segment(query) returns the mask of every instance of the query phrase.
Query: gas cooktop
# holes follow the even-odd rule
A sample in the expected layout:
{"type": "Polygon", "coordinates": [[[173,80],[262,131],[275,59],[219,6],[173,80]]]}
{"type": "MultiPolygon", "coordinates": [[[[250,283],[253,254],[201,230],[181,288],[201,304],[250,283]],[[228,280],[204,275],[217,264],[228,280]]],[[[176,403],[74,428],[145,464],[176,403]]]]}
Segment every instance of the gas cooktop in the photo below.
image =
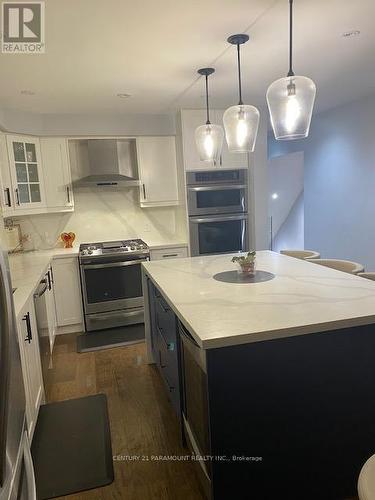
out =
{"type": "Polygon", "coordinates": [[[123,254],[135,255],[149,253],[149,246],[141,239],[131,239],[133,240],[114,241],[108,242],[90,243],[80,244],[79,254],[81,258],[87,256],[94,257],[107,256],[123,254]]]}

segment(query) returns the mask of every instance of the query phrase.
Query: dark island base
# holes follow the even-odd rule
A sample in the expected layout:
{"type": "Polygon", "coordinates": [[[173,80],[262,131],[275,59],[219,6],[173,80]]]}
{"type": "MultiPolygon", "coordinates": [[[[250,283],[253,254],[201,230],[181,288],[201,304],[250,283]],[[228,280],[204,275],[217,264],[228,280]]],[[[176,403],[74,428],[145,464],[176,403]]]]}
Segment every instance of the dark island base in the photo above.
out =
{"type": "Polygon", "coordinates": [[[207,364],[211,438],[211,453],[215,456],[228,456],[262,457],[262,461],[212,461],[211,466],[213,493],[215,500],[232,498],[261,500],[290,499],[336,500],[356,496],[357,481],[360,470],[367,458],[375,453],[375,325],[359,327],[217,349],[207,350],[207,364]]]}

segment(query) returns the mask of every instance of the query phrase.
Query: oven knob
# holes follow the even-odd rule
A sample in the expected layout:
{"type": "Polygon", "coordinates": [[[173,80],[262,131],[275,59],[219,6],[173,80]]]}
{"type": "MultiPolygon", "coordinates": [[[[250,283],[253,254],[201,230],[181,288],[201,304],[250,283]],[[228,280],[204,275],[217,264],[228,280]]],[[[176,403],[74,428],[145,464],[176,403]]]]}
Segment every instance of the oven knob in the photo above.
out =
{"type": "Polygon", "coordinates": [[[90,247],[87,251],[87,252],[90,256],[93,252],[93,251],[90,247]]]}

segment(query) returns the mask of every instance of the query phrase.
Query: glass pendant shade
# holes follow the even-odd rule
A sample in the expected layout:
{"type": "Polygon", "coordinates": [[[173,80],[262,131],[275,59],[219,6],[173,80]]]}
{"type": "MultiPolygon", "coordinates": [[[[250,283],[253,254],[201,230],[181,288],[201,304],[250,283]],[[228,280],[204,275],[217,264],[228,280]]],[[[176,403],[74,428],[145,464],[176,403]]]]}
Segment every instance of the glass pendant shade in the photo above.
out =
{"type": "Polygon", "coordinates": [[[267,92],[267,100],[271,122],[276,140],[294,140],[308,137],[312,115],[316,92],[316,86],[312,80],[303,76],[291,76],[283,78],[277,80],[270,85],[267,92]]]}
{"type": "Polygon", "coordinates": [[[255,147],[256,140],[259,126],[260,114],[257,108],[251,105],[240,104],[231,107],[226,110],[223,117],[226,138],[229,151],[238,153],[247,152],[253,152],[255,147]]]}
{"type": "Polygon", "coordinates": [[[195,136],[196,144],[199,155],[201,161],[218,161],[220,157],[222,149],[224,134],[223,130],[221,126],[209,123],[198,127],[195,132],[195,136]]]}

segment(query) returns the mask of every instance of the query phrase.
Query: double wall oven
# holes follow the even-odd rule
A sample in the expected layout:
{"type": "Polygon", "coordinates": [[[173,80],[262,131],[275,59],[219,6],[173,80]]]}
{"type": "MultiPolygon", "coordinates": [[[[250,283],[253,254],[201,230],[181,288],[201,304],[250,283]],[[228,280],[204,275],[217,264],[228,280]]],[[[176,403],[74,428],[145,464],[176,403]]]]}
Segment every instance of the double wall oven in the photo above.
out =
{"type": "Polygon", "coordinates": [[[236,170],[193,172],[187,173],[187,194],[191,251],[192,256],[235,252],[248,250],[248,189],[247,170],[236,170]]]}
{"type": "Polygon", "coordinates": [[[144,304],[142,291],[141,268],[141,262],[149,260],[149,248],[142,240],[130,240],[80,245],[80,270],[85,319],[86,331],[94,331],[140,323],[144,322],[144,304]]]}

